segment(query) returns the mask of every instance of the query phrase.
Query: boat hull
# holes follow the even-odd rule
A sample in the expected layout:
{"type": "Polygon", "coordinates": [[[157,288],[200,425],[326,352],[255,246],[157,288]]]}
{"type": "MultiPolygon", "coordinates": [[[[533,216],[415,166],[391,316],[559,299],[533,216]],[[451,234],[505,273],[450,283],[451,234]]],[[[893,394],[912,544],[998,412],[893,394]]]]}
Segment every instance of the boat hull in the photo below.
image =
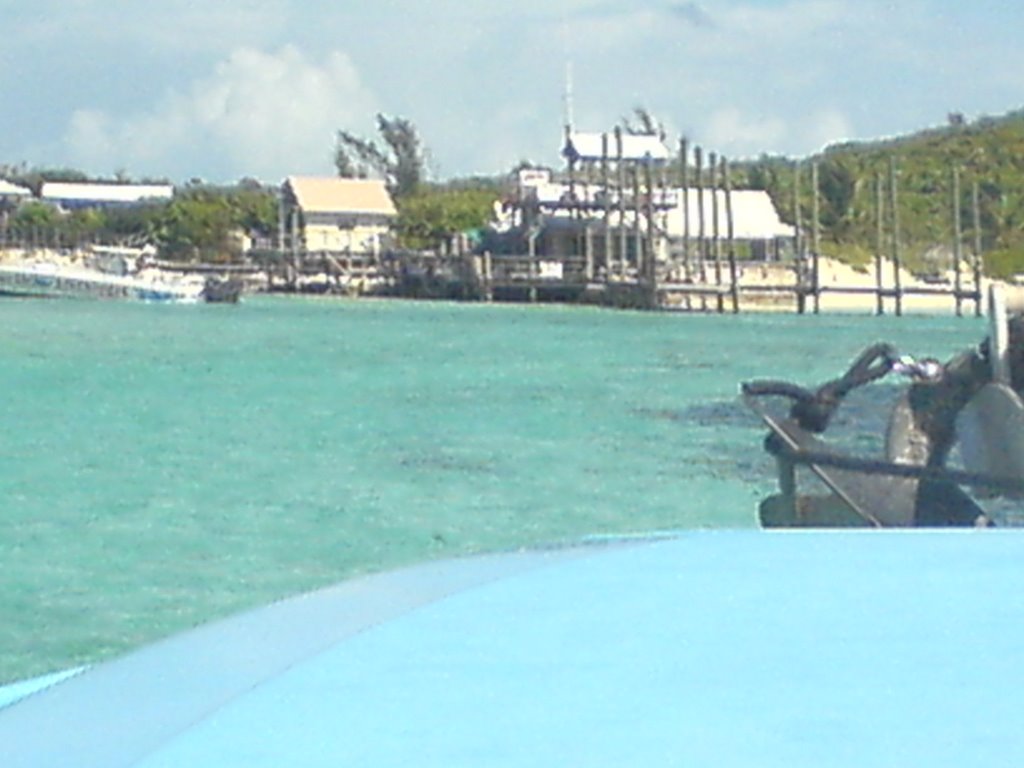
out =
{"type": "Polygon", "coordinates": [[[12,296],[55,298],[76,298],[138,301],[161,303],[195,303],[203,300],[203,284],[167,282],[128,275],[113,275],[86,269],[62,268],[49,264],[0,266],[0,294],[12,296]]]}

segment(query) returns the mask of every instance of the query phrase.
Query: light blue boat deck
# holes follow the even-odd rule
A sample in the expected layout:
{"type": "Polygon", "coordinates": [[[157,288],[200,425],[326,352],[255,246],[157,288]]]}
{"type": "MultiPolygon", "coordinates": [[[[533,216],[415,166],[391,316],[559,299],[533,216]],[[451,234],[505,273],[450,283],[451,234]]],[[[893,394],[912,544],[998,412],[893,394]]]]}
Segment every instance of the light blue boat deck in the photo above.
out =
{"type": "Polygon", "coordinates": [[[114,766],[221,768],[376,766],[808,766],[1006,766],[1024,760],[1024,731],[1017,715],[1024,678],[1024,538],[1013,531],[710,532],[437,562],[353,581],[196,629],[54,683],[0,709],[0,763],[6,768],[107,768],[114,766]]]}

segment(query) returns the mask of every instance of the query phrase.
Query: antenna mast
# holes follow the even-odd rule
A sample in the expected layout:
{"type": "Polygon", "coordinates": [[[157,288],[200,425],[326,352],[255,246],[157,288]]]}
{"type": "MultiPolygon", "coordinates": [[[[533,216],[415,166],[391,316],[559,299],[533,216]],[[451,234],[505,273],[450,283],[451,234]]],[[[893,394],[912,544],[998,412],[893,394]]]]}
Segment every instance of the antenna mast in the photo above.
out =
{"type": "Polygon", "coordinates": [[[573,69],[570,51],[569,23],[567,15],[563,15],[562,23],[563,49],[566,63],[565,72],[564,111],[565,125],[567,134],[571,133],[574,125],[573,82],[573,69]]]}
{"type": "Polygon", "coordinates": [[[567,59],[566,66],[566,78],[564,99],[565,117],[565,123],[567,128],[571,130],[574,124],[573,93],[573,76],[572,61],[567,59]]]}

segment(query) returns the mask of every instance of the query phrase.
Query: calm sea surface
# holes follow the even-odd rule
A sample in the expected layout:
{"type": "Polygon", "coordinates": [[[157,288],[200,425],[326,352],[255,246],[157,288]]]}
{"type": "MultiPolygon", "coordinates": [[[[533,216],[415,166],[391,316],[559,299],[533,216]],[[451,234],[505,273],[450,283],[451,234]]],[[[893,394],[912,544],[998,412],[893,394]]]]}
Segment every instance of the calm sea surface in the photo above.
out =
{"type": "Polygon", "coordinates": [[[7,300],[0,302],[0,379],[5,401],[0,439],[0,683],[96,660],[204,621],[352,576],[432,558],[574,541],[584,537],[703,527],[753,527],[757,501],[775,488],[772,464],[760,450],[762,430],[736,401],[738,381],[760,377],[792,377],[808,385],[839,374],[865,345],[884,338],[906,352],[944,357],[981,339],[983,322],[972,318],[766,315],[724,316],[648,314],[559,307],[256,298],[238,306],[164,307],[109,303],[7,300]]]}

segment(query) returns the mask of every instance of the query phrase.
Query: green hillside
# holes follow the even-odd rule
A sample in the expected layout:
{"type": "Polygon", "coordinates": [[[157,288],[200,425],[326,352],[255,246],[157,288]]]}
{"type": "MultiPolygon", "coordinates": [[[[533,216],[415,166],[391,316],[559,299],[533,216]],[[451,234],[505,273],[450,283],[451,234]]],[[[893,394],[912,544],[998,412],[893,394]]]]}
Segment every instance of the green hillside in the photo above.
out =
{"type": "MultiPolygon", "coordinates": [[[[800,163],[800,205],[803,222],[808,227],[812,217],[811,164],[817,162],[819,177],[819,214],[823,252],[855,261],[875,253],[877,238],[877,184],[882,179],[884,204],[888,212],[890,203],[890,162],[896,169],[900,247],[907,264],[919,270],[946,268],[954,250],[954,168],[959,170],[961,231],[964,257],[972,253],[976,236],[974,194],[977,188],[977,211],[986,270],[998,276],[1024,272],[1024,110],[1002,116],[969,122],[953,114],[947,126],[889,140],[838,144],[800,163]]],[[[785,220],[794,223],[794,160],[764,156],[755,161],[737,164],[737,174],[743,183],[768,190],[785,220]]],[[[887,211],[883,222],[886,241],[892,240],[892,218],[887,211]]]]}

